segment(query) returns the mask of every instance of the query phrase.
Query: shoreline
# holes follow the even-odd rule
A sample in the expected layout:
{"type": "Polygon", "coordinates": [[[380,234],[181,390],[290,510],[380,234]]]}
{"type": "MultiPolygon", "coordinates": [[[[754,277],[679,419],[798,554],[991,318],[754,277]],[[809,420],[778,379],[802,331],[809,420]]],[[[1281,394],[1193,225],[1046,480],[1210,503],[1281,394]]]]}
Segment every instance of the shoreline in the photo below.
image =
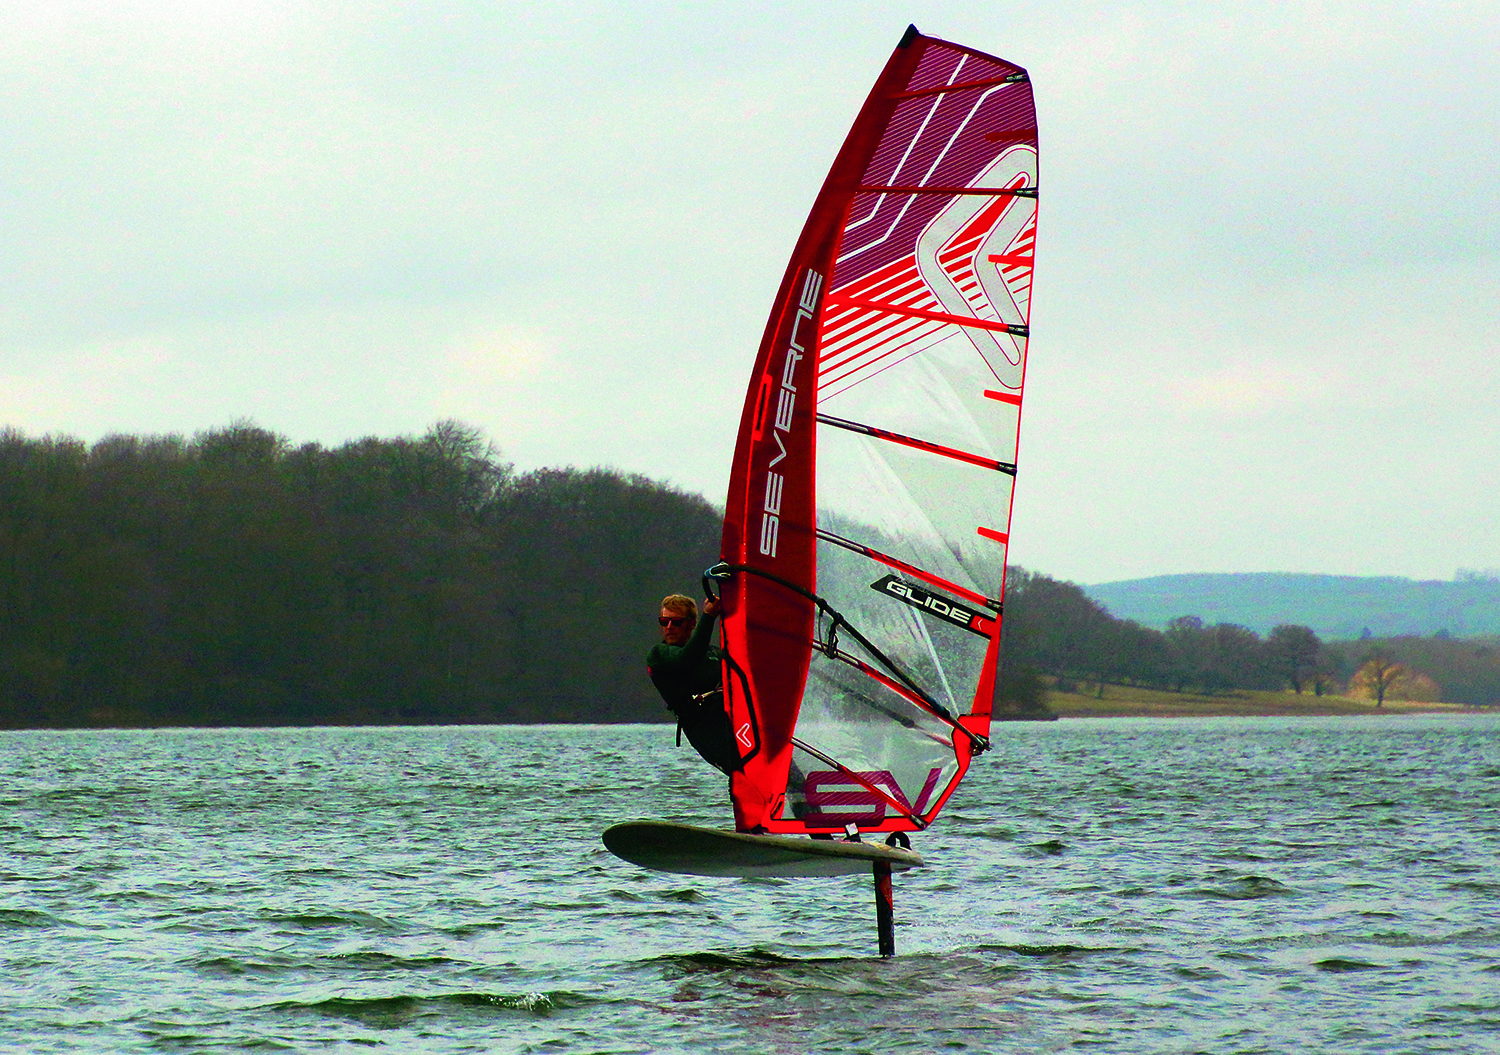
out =
{"type": "Polygon", "coordinates": [[[1221,696],[1174,693],[1107,685],[1102,699],[1093,694],[1064,693],[1054,690],[1047,692],[1046,705],[1059,719],[1106,717],[1208,717],[1223,716],[1262,717],[1488,713],[1496,708],[1456,703],[1388,700],[1379,707],[1373,701],[1342,696],[1263,691],[1240,691],[1221,696]]]}
{"type": "MultiPolygon", "coordinates": [[[[1379,708],[1371,701],[1341,696],[1248,690],[1214,697],[1108,685],[1102,700],[1093,694],[1046,692],[1044,713],[1023,715],[996,711],[995,721],[1042,721],[1126,717],[1265,717],[1438,714],[1500,714],[1500,704],[1486,706],[1444,702],[1388,701],[1379,708]]],[[[430,722],[368,721],[318,722],[307,724],[158,724],[119,718],[88,724],[0,724],[0,733],[43,732],[208,731],[292,729],[372,729],[497,727],[657,725],[670,728],[671,722],[602,722],[580,716],[576,721],[496,722],[434,721],[430,722]]]]}

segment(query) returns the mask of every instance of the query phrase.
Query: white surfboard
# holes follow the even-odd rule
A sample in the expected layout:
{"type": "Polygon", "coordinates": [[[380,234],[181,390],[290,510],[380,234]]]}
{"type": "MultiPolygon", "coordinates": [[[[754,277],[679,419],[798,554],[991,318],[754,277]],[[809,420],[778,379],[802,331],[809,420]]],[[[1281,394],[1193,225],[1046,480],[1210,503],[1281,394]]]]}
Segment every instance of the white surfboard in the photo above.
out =
{"type": "Polygon", "coordinates": [[[879,843],[815,839],[774,835],[755,835],[667,822],[640,821],[614,825],[603,833],[604,844],[614,855],[644,868],[682,874],[718,877],[808,877],[869,874],[876,865],[884,864],[896,872],[924,866],[922,858],[914,852],[879,843]]]}

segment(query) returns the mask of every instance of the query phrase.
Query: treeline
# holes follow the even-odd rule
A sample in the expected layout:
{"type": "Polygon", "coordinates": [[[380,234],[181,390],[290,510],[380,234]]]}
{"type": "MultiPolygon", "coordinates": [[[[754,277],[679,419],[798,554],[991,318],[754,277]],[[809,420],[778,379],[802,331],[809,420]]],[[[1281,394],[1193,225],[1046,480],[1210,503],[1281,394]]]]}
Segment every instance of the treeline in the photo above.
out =
{"type": "MultiPolygon", "coordinates": [[[[706,501],[640,477],[600,470],[552,469],[517,475],[476,429],[445,421],[419,437],[361,440],[333,448],[299,445],[247,422],[185,438],[113,436],[94,444],[0,430],[0,727],[617,721],[660,721],[668,716],[642,669],[664,592],[696,589],[699,574],[718,557],[721,514],[706,501]]],[[[1435,638],[1325,644],[1304,626],[1280,626],[1264,640],[1242,627],[1180,617],[1163,632],[1114,618],[1073,584],[1012,568],[1006,590],[1001,707],[1023,717],[1044,711],[1045,685],[1099,691],[1108,682],[1210,694],[1252,688],[1413,693],[1478,704],[1500,703],[1500,647],[1435,638]]]]}
{"type": "Polygon", "coordinates": [[[334,448],[292,444],[246,422],[192,438],[114,436],[93,444],[0,431],[0,726],[207,725],[661,720],[667,715],[643,671],[644,654],[655,638],[653,619],[664,591],[689,587],[717,556],[721,517],[705,500],[644,479],[601,470],[552,469],[517,476],[475,429],[445,421],[418,438],[366,439],[334,448]]]}
{"type": "Polygon", "coordinates": [[[1480,705],[1500,704],[1500,642],[1408,637],[1325,643],[1308,627],[1288,624],[1275,627],[1265,638],[1242,626],[1225,623],[1210,626],[1190,614],[1170,621],[1165,632],[1116,618],[1075,585],[1012,566],[1007,575],[1003,640],[1007,681],[1019,687],[1011,693],[1022,706],[1028,705],[1027,675],[1039,675],[1066,691],[1102,691],[1106,683],[1212,695],[1243,689],[1290,689],[1297,692],[1353,694],[1384,698],[1429,699],[1480,705]]]}

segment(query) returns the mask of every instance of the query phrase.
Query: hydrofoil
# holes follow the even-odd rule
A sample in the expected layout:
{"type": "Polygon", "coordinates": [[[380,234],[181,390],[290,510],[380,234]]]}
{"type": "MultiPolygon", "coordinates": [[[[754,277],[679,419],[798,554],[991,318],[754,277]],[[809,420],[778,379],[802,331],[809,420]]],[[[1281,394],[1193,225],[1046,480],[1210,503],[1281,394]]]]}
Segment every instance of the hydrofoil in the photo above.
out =
{"type": "Polygon", "coordinates": [[[768,834],[752,834],[669,822],[637,821],[612,826],[603,833],[603,842],[612,853],[626,861],[656,871],[712,877],[774,877],[778,878],[823,877],[872,873],[874,879],[879,955],[887,958],[895,953],[892,873],[924,866],[920,855],[898,846],[847,839],[820,839],[768,834]]]}
{"type": "Polygon", "coordinates": [[[868,874],[880,864],[895,872],[924,866],[923,858],[910,850],[882,843],[743,833],[669,822],[639,821],[615,825],[603,833],[604,845],[617,856],[638,866],[658,871],[701,876],[742,878],[763,877],[790,878],[868,874]]]}

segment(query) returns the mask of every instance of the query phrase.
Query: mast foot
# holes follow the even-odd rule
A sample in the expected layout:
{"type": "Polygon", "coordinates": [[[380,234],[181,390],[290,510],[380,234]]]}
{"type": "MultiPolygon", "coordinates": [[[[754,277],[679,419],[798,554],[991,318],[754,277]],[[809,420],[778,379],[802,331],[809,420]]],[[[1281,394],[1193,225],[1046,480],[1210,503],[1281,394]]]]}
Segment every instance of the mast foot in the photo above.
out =
{"type": "Polygon", "coordinates": [[[882,862],[878,862],[873,865],[877,929],[880,956],[884,958],[895,956],[893,908],[893,894],[890,864],[882,862]]]}

